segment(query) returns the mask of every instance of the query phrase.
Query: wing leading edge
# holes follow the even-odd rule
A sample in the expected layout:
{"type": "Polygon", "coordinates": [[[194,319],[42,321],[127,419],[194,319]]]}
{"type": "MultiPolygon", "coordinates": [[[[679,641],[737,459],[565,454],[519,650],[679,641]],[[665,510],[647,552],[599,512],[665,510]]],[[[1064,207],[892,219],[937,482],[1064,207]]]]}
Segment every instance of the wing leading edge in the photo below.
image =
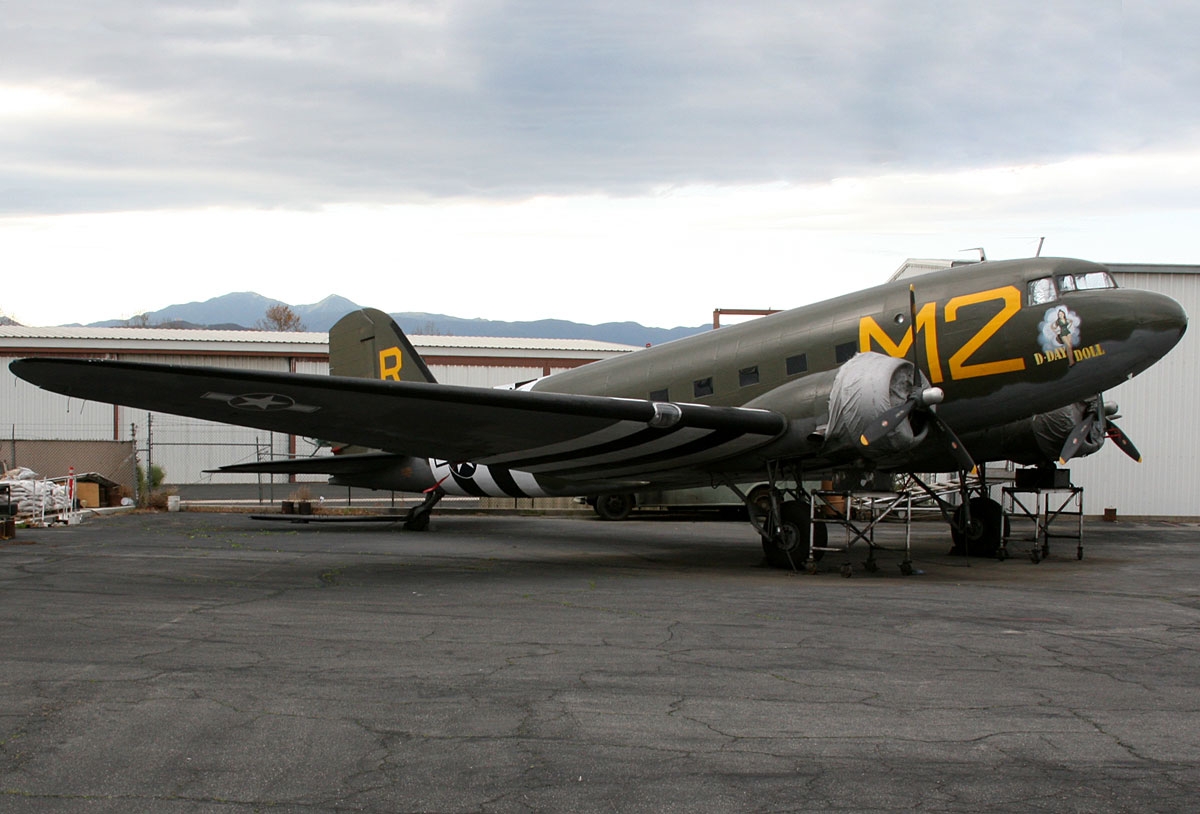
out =
{"type": "Polygon", "coordinates": [[[570,479],[622,476],[686,465],[700,466],[759,447],[783,433],[788,423],[781,414],[767,410],[653,402],[644,400],[299,374],[96,360],[29,358],[10,363],[13,374],[42,388],[72,397],[304,436],[328,438],[405,455],[496,465],[570,479]]]}

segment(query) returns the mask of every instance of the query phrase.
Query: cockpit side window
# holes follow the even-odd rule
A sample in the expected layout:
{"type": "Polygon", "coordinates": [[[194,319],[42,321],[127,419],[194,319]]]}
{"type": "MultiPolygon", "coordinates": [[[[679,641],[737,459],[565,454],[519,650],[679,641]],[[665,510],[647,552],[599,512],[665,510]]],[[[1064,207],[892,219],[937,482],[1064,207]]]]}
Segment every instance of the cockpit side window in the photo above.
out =
{"type": "Polygon", "coordinates": [[[1107,272],[1098,271],[1080,275],[1075,275],[1074,278],[1075,287],[1079,290],[1089,290],[1114,288],[1118,287],[1107,272]]]}
{"type": "Polygon", "coordinates": [[[1064,293],[1067,292],[1074,291],[1076,287],[1074,275],[1061,275],[1057,277],[1057,283],[1059,291],[1064,293]]]}
{"type": "Polygon", "coordinates": [[[1057,299],[1057,291],[1054,280],[1050,277],[1045,277],[1028,282],[1028,300],[1030,305],[1036,305],[1053,301],[1057,299]]]}

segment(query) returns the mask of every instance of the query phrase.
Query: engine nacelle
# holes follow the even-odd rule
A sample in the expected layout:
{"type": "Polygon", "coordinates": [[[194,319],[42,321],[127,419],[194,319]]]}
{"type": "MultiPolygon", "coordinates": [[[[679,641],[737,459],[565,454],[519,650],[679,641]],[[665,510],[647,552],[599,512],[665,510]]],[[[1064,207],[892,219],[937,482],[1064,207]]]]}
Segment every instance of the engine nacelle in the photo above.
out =
{"type": "MultiPolygon", "coordinates": [[[[902,404],[910,398],[917,384],[914,380],[914,366],[908,360],[871,352],[856,355],[839,368],[829,399],[829,421],[825,432],[826,443],[858,447],[865,457],[877,459],[911,450],[926,438],[928,427],[923,410],[916,409],[885,436],[864,448],[858,440],[866,429],[888,410],[902,404]]],[[[921,386],[928,387],[922,377],[921,386]]]]}
{"type": "MultiPolygon", "coordinates": [[[[971,435],[965,442],[972,453],[989,460],[1010,460],[1021,465],[1040,465],[1056,462],[1068,438],[1092,406],[1085,402],[1080,402],[971,435]]],[[[1094,453],[1101,448],[1105,440],[1105,433],[1101,422],[1096,422],[1091,433],[1085,437],[1073,457],[1083,457],[1094,453]]]]}
{"type": "Polygon", "coordinates": [[[927,425],[920,410],[915,410],[893,433],[864,449],[858,440],[867,426],[887,410],[905,402],[913,388],[913,365],[906,360],[871,352],[856,355],[836,370],[823,371],[784,385],[747,404],[751,407],[773,410],[789,416],[788,432],[763,451],[770,455],[833,453],[851,449],[874,460],[912,449],[923,441],[927,433],[927,425]]]}

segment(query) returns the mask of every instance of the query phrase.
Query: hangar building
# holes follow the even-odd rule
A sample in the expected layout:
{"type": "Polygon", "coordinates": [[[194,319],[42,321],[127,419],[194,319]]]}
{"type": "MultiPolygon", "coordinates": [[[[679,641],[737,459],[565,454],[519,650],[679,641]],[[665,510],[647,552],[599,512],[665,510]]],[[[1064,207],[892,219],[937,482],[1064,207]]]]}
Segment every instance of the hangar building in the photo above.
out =
{"type": "MultiPolygon", "coordinates": [[[[41,390],[13,377],[7,363],[15,358],[41,355],[94,357],[324,374],[329,370],[326,333],[136,329],[85,329],[0,326],[0,416],[4,417],[0,459],[6,467],[22,463],[23,442],[33,439],[134,442],[141,463],[163,467],[170,484],[208,483],[204,470],[227,464],[315,452],[315,445],[306,439],[96,403],[80,403],[41,390]]],[[[1166,358],[1135,379],[1104,394],[1120,405],[1120,424],[1146,459],[1138,465],[1109,445],[1093,456],[1071,462],[1074,483],[1085,488],[1085,513],[1094,516],[1111,507],[1119,516],[1199,517],[1200,504],[1193,492],[1195,461],[1200,454],[1200,424],[1190,415],[1200,400],[1200,332],[1193,328],[1166,358]]],[[[590,341],[414,336],[413,341],[440,382],[480,386],[500,386],[636,350],[629,346],[590,341]]],[[[1193,318],[1200,313],[1200,265],[1107,264],[1119,286],[1157,291],[1175,298],[1193,318]]],[[[892,277],[917,275],[951,266],[951,260],[908,260],[892,277]]],[[[222,482],[233,482],[233,476],[221,475],[222,482]]]]}

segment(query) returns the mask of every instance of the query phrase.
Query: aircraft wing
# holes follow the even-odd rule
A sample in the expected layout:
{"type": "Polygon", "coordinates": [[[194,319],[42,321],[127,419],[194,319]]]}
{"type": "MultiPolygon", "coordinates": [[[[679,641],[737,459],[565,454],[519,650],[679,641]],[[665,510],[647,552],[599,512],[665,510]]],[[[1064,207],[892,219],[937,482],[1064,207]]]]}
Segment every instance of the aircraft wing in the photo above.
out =
{"type": "Polygon", "coordinates": [[[570,479],[663,470],[679,466],[700,466],[753,449],[782,434],[788,421],[780,414],[767,410],[653,402],[644,400],[299,374],[96,360],[33,358],[14,361],[9,367],[17,376],[45,389],[73,397],[297,435],[326,438],[400,454],[500,466],[570,479]]]}

